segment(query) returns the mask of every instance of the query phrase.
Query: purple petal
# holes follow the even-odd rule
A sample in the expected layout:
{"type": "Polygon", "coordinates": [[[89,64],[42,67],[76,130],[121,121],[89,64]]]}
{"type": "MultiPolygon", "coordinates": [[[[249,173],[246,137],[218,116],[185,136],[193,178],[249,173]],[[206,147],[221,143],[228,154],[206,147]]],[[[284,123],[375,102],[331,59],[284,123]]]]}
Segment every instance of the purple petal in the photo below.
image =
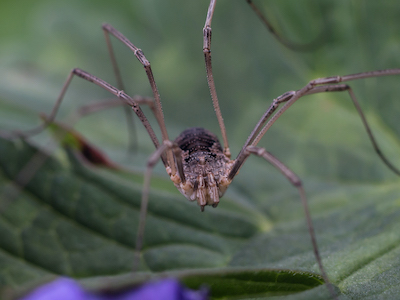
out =
{"type": "Polygon", "coordinates": [[[117,293],[104,293],[102,294],[86,292],[78,283],[71,279],[65,278],[61,278],[37,288],[30,294],[21,300],[51,300],[55,299],[60,300],[156,300],[160,299],[167,300],[208,300],[208,290],[204,289],[200,289],[199,291],[191,290],[182,285],[177,279],[166,279],[154,282],[150,282],[133,289],[117,293]]]}
{"type": "Polygon", "coordinates": [[[87,294],[74,280],[66,278],[60,278],[37,288],[31,293],[27,296],[21,300],[55,300],[53,299],[62,300],[88,300],[87,294]]]}
{"type": "Polygon", "coordinates": [[[121,300],[156,300],[160,299],[167,300],[204,300],[208,299],[208,291],[204,289],[200,289],[199,291],[194,291],[187,288],[181,284],[178,280],[174,279],[166,279],[155,282],[152,282],[145,284],[134,290],[126,292],[118,297],[112,298],[108,298],[106,299],[121,300]]]}

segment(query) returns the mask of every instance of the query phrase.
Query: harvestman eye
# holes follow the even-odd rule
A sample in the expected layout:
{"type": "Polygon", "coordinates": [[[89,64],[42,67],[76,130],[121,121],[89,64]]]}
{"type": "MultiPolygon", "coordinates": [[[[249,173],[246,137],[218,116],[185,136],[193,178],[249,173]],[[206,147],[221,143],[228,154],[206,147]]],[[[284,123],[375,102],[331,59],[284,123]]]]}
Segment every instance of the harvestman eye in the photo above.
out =
{"type": "MultiPolygon", "coordinates": [[[[50,115],[41,126],[23,134],[25,136],[33,135],[42,130],[53,121],[64,96],[73,77],[78,76],[97,85],[115,95],[124,103],[131,107],[147,131],[156,149],[149,159],[145,176],[139,224],[136,243],[136,265],[139,260],[142,247],[151,176],[154,165],[161,160],[174,185],[190,201],[196,201],[202,211],[208,206],[217,207],[222,197],[242,166],[250,155],[258,156],[271,164],[286,177],[293,186],[297,189],[304,208],[306,219],[315,257],[322,275],[329,288],[332,297],[336,299],[336,294],[330,284],[322,263],[317,244],[311,217],[309,212],[306,195],[300,178],[286,166],[265,149],[257,146],[264,135],[280,116],[299,99],[311,94],[330,92],[347,92],[355,107],[358,112],[374,148],[381,159],[395,174],[400,175],[400,171],[388,161],[380,149],[357,100],[350,86],[343,82],[372,77],[399,75],[400,69],[391,69],[367,72],[342,76],[336,76],[314,79],[301,89],[287,92],[273,100],[271,104],[258,121],[238,154],[232,160],[225,126],[220,108],[213,76],[211,60],[211,24],[217,0],[211,0],[209,6],[203,31],[203,52],[205,60],[207,79],[215,112],[219,125],[222,138],[222,144],[215,134],[203,128],[190,128],[184,131],[174,140],[170,139],[165,124],[160,97],[150,64],[143,52],[128,40],[125,36],[108,24],[102,26],[116,77],[117,77],[117,88],[83,70],[76,68],[71,71],[62,89],[54,107],[50,115]],[[152,90],[154,101],[140,97],[132,97],[125,93],[121,78],[110,39],[110,35],[119,40],[131,50],[144,68],[152,90]],[[163,139],[159,141],[152,127],[140,107],[143,104],[149,105],[154,114],[163,139]]],[[[278,36],[257,7],[251,1],[247,0],[251,7],[260,18],[266,27],[286,46],[296,49],[302,49],[301,45],[294,44],[278,36]]]]}

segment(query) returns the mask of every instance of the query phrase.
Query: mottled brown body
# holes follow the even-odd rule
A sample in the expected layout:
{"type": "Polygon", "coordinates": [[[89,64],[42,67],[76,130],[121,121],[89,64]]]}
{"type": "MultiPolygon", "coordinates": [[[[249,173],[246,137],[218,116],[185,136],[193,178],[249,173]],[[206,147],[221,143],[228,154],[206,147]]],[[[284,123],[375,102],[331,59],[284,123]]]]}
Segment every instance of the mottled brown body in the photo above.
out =
{"type": "Polygon", "coordinates": [[[183,169],[186,179],[186,183],[178,182],[175,184],[179,191],[188,199],[192,201],[196,200],[203,211],[205,205],[217,206],[219,202],[219,198],[224,194],[231,181],[227,178],[234,162],[227,157],[224,153],[221,145],[216,135],[206,129],[197,127],[187,129],[180,134],[174,141],[182,151],[182,157],[183,169]]]}

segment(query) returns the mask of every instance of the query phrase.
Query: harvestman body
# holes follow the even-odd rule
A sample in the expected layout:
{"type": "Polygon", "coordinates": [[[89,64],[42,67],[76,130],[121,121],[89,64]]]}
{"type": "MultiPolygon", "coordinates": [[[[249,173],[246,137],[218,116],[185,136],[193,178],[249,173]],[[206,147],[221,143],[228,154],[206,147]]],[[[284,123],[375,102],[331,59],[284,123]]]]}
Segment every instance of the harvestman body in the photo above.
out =
{"type": "Polygon", "coordinates": [[[184,183],[179,179],[174,184],[183,195],[188,199],[192,201],[197,200],[203,212],[206,205],[211,205],[216,208],[220,200],[218,199],[223,196],[231,181],[227,179],[234,162],[227,157],[223,152],[222,146],[218,140],[217,136],[205,129],[201,128],[190,128],[181,133],[175,141],[177,145],[182,152],[183,173],[185,177],[184,183]]]}
{"type": "MultiPolygon", "coordinates": [[[[221,145],[216,135],[203,128],[191,128],[184,131],[172,142],[169,138],[166,128],[159,94],[149,62],[141,50],[134,45],[118,31],[108,24],[102,25],[117,81],[117,88],[102,80],[78,68],[72,70],[66,82],[48,119],[39,127],[25,133],[25,136],[34,134],[42,130],[53,120],[70,83],[74,75],[94,83],[113,94],[131,107],[143,124],[157,150],[153,153],[148,162],[148,166],[145,176],[140,218],[136,246],[138,255],[142,247],[143,238],[152,167],[161,159],[173,183],[186,198],[192,201],[197,201],[203,212],[205,205],[217,206],[219,201],[245,161],[250,154],[262,157],[278,169],[298,190],[305,210],[306,218],[316,260],[325,282],[329,281],[322,264],[307,203],[307,199],[300,179],[288,168],[263,148],[256,147],[260,140],[277,119],[296,101],[303,96],[318,93],[347,91],[361,118],[375,150],[386,165],[399,176],[400,171],[390,163],[382,153],[376,142],[358,102],[351,88],[342,82],[365,78],[400,74],[400,69],[392,69],[316,79],[311,81],[300,90],[287,92],[275,99],[260,119],[244,144],[236,159],[232,160],[225,128],[219,105],[213,77],[211,61],[211,23],[215,7],[216,0],[211,0],[203,32],[203,46],[208,82],[214,107],[222,134],[223,144],[221,145]],[[112,35],[129,47],[145,69],[153,92],[154,103],[143,97],[131,97],[124,92],[122,81],[111,44],[109,35],[112,35]],[[148,120],[140,108],[140,104],[145,104],[150,106],[156,118],[162,134],[162,143],[158,140],[148,120]],[[284,106],[277,110],[282,102],[284,106]]],[[[251,1],[246,0],[272,33],[277,35],[268,22],[251,1]]],[[[278,36],[282,43],[292,48],[299,48],[278,36]]],[[[331,295],[335,298],[335,293],[329,284],[331,295]]]]}

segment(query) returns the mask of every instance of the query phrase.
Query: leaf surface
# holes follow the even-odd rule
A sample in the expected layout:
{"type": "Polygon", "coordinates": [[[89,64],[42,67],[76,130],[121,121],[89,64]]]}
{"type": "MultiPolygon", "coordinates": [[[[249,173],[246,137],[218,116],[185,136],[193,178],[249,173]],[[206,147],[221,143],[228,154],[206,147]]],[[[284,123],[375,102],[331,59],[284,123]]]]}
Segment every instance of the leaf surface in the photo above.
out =
{"type": "MultiPolygon", "coordinates": [[[[160,163],[156,167],[152,183],[146,232],[139,273],[131,275],[144,169],[147,159],[154,149],[142,126],[137,122],[138,145],[136,154],[126,158],[127,136],[122,112],[117,109],[86,117],[76,125],[78,131],[122,167],[133,171],[109,170],[84,164],[70,150],[47,150],[48,131],[36,136],[31,143],[42,145],[51,156],[39,164],[22,190],[16,192],[12,183],[37,153],[37,147],[20,141],[0,140],[0,285],[17,289],[63,275],[74,277],[90,288],[119,288],[164,276],[177,276],[192,288],[207,282],[215,297],[297,299],[327,299],[329,295],[319,276],[298,193],[281,174],[259,158],[250,157],[215,210],[208,207],[204,213],[180,195],[166,175],[160,163]]],[[[160,0],[113,4],[106,1],[71,2],[60,4],[44,1],[26,2],[22,10],[14,11],[12,1],[2,7],[0,22],[11,25],[14,20],[23,20],[8,33],[0,33],[5,46],[0,50],[0,125],[2,130],[29,129],[39,122],[38,113],[49,112],[70,69],[77,66],[115,84],[100,26],[105,21],[111,23],[144,51],[152,66],[162,99],[168,131],[172,139],[187,127],[202,126],[219,134],[206,84],[201,45],[201,32],[208,3],[186,3],[179,6],[160,0]]],[[[308,198],[323,262],[329,277],[345,299],[395,299],[399,293],[400,197],[399,179],[386,168],[373,151],[364,129],[347,95],[343,93],[326,93],[301,99],[267,133],[260,145],[273,153],[302,179],[308,198]]],[[[287,91],[301,88],[312,78],[399,67],[398,5],[394,0],[384,3],[336,1],[334,5],[311,1],[261,5],[286,36],[299,41],[308,40],[317,35],[323,21],[319,16],[331,16],[330,30],[323,46],[310,53],[294,53],[284,48],[268,34],[245,3],[218,2],[213,23],[213,70],[233,155],[237,153],[258,119],[273,99],[287,91]]],[[[400,167],[399,76],[350,82],[385,155],[396,165],[400,167]]],[[[144,71],[132,54],[118,43],[114,43],[129,94],[152,95],[144,71]]],[[[74,79],[59,113],[59,120],[81,105],[111,96],[88,83],[74,79]]],[[[152,124],[156,123],[149,110],[143,107],[152,124]]]]}

